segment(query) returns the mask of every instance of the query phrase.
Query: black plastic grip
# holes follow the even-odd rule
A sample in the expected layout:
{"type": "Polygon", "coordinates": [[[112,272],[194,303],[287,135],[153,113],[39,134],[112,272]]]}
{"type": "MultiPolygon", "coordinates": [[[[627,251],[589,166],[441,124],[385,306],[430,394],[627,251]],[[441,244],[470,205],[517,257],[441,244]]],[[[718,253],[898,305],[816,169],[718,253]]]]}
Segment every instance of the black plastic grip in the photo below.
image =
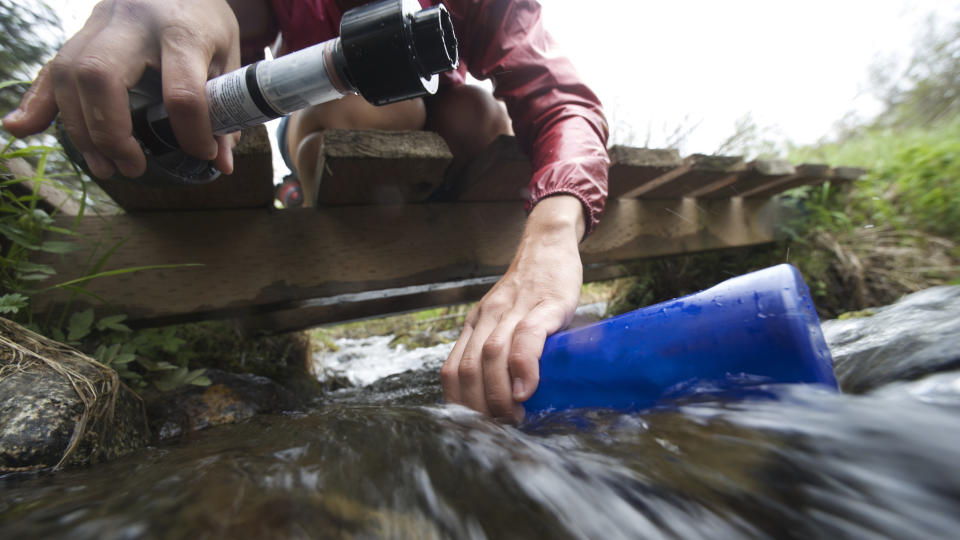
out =
{"type": "Polygon", "coordinates": [[[449,13],[444,6],[440,5],[424,10],[411,10],[410,5],[420,5],[400,0],[385,0],[349,10],[343,16],[340,29],[340,38],[348,75],[360,94],[368,101],[376,105],[382,105],[429,94],[436,91],[436,80],[431,78],[437,73],[454,69],[458,64],[457,43],[449,13]]]}

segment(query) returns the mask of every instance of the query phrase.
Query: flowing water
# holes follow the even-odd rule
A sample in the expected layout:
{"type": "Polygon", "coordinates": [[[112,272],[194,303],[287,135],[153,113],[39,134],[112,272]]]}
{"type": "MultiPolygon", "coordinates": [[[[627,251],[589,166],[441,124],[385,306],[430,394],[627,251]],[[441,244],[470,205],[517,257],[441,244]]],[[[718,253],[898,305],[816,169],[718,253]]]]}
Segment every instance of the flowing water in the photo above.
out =
{"type": "Polygon", "coordinates": [[[552,415],[518,427],[504,426],[460,407],[441,404],[437,370],[450,345],[412,351],[390,351],[386,338],[342,343],[339,356],[323,359],[366,387],[336,392],[307,412],[283,416],[260,416],[242,424],[214,427],[93,468],[0,479],[0,538],[507,538],[706,538],[755,537],[792,538],[953,538],[960,527],[960,371],[943,372],[916,381],[890,384],[864,395],[846,395],[804,386],[771,387],[776,399],[727,402],[705,398],[641,413],[585,412],[552,415]],[[390,366],[402,364],[415,370],[391,375],[390,366]]]}

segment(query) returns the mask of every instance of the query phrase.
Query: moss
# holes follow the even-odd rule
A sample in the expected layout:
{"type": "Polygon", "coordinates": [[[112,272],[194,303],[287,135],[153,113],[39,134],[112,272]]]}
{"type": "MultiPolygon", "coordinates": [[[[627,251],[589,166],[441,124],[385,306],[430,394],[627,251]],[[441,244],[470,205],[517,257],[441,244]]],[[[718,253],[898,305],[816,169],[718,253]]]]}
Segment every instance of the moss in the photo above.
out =
{"type": "Polygon", "coordinates": [[[403,314],[321,327],[309,331],[309,335],[314,341],[314,347],[320,350],[336,351],[335,339],[343,338],[360,338],[379,335],[392,335],[396,336],[391,345],[396,346],[402,344],[408,348],[430,346],[450,341],[443,333],[448,331],[459,330],[463,325],[464,318],[474,304],[466,304],[438,308],[403,314]]]}
{"type": "Polygon", "coordinates": [[[392,349],[401,346],[408,350],[425,347],[430,347],[455,341],[448,333],[426,332],[417,332],[413,333],[406,333],[397,335],[389,344],[392,349]]]}
{"type": "Polygon", "coordinates": [[[838,315],[837,319],[842,320],[850,319],[863,318],[873,316],[876,312],[872,309],[863,309],[865,310],[860,310],[842,313],[838,315]]]}
{"type": "Polygon", "coordinates": [[[249,373],[267,377],[297,392],[314,393],[319,389],[319,385],[310,373],[311,347],[311,338],[306,332],[261,336],[244,334],[232,325],[222,322],[205,322],[185,325],[178,327],[177,335],[185,341],[177,355],[180,361],[187,362],[191,368],[212,368],[234,373],[249,373]]]}

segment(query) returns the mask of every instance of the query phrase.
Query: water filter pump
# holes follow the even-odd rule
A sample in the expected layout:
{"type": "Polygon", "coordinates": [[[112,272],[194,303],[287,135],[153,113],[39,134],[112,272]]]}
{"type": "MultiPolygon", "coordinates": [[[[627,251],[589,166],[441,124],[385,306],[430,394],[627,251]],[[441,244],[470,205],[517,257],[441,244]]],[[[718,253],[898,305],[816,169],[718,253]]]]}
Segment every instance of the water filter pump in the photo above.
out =
{"type": "MultiPolygon", "coordinates": [[[[223,135],[265,122],[310,106],[338,99],[348,94],[358,94],[374,105],[382,105],[435,93],[438,87],[438,74],[456,68],[458,63],[457,43],[449,13],[442,4],[422,10],[417,0],[381,0],[346,11],[341,20],[339,37],[272,60],[263,60],[210,80],[205,86],[214,135],[223,135]]],[[[208,161],[189,156],[179,148],[163,103],[160,77],[156,71],[148,70],[129,94],[134,133],[147,157],[147,173],[133,181],[151,185],[196,185],[212,181],[221,174],[208,161]]],[[[89,173],[86,163],[58,122],[58,135],[69,157],[89,173]]]]}

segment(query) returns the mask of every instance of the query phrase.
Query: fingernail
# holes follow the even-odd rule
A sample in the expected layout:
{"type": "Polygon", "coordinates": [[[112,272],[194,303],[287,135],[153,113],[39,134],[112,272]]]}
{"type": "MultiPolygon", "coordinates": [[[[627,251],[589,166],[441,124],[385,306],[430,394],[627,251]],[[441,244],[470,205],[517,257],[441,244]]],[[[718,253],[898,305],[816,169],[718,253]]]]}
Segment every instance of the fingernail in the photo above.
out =
{"type": "Polygon", "coordinates": [[[513,378],[513,396],[514,400],[521,400],[524,396],[524,381],[520,378],[513,378]]]}
{"type": "Polygon", "coordinates": [[[514,417],[515,423],[519,424],[522,423],[526,415],[524,406],[517,404],[514,409],[514,417]]]}
{"type": "Polygon", "coordinates": [[[118,161],[116,164],[118,168],[123,175],[128,178],[137,178],[142,174],[137,166],[133,163],[126,161],[118,161]]]}
{"type": "Polygon", "coordinates": [[[3,122],[11,121],[15,122],[21,120],[25,113],[21,109],[17,108],[12,111],[3,117],[3,122]]]}
{"type": "Polygon", "coordinates": [[[83,157],[92,175],[102,179],[108,178],[113,175],[114,170],[113,166],[104,158],[94,153],[88,152],[84,152],[83,157]]]}

